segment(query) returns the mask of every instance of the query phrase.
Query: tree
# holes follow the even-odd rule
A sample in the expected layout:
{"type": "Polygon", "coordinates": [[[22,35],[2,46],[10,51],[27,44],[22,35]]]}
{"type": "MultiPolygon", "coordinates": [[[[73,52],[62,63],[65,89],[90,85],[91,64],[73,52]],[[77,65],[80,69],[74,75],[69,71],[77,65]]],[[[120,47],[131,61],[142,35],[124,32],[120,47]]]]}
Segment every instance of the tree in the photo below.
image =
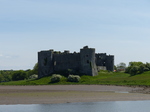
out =
{"type": "Polygon", "coordinates": [[[4,81],[4,78],[2,74],[0,74],[0,82],[4,81]]]}
{"type": "Polygon", "coordinates": [[[126,67],[126,64],[122,62],[117,65],[117,70],[120,71],[125,71],[126,67]]]}
{"type": "Polygon", "coordinates": [[[114,65],[114,71],[117,71],[117,66],[114,65]]]}
{"type": "Polygon", "coordinates": [[[29,69],[25,71],[27,75],[27,78],[31,78],[29,77],[36,74],[37,76],[38,74],[38,63],[36,63],[31,71],[31,69],[29,69]]]}
{"type": "Polygon", "coordinates": [[[128,73],[132,76],[138,74],[140,74],[146,71],[149,71],[150,69],[150,63],[147,63],[145,64],[141,62],[129,62],[129,65],[126,70],[126,73],[128,73]]]}
{"type": "Polygon", "coordinates": [[[137,74],[138,74],[139,67],[137,66],[133,66],[130,70],[130,75],[133,76],[137,74]]]}
{"type": "Polygon", "coordinates": [[[14,81],[23,80],[28,77],[27,76],[27,75],[25,71],[21,70],[17,71],[15,71],[12,75],[12,80],[14,81]]]}
{"type": "Polygon", "coordinates": [[[13,70],[1,70],[0,73],[2,75],[1,78],[2,80],[0,81],[4,81],[7,82],[12,80],[12,76],[13,70]]]}
{"type": "Polygon", "coordinates": [[[145,67],[148,68],[144,71],[149,71],[150,69],[150,63],[146,62],[145,67]]]}
{"type": "Polygon", "coordinates": [[[129,66],[139,66],[143,64],[142,62],[129,62],[129,66]]]}
{"type": "Polygon", "coordinates": [[[33,68],[33,74],[38,74],[38,63],[36,63],[33,68]]]}

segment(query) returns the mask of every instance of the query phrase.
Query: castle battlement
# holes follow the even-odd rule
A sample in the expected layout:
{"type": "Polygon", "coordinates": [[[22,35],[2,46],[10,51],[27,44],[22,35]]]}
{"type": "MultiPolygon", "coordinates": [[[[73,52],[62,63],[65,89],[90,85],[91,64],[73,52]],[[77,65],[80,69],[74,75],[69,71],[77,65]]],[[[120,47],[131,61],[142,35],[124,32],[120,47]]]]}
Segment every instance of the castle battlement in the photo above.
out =
{"type": "Polygon", "coordinates": [[[114,69],[114,56],[112,55],[106,55],[106,53],[95,53],[95,49],[94,48],[90,48],[87,46],[86,46],[79,50],[81,51],[77,53],[76,52],[72,53],[69,52],[71,51],[66,50],[63,52],[57,51],[53,51],[55,50],[51,49],[47,51],[42,51],[38,52],[38,64],[39,68],[38,72],[39,78],[56,72],[63,71],[70,69],[76,72],[87,75],[93,76],[97,75],[99,70],[102,68],[104,68],[110,71],[113,71],[114,69]]]}

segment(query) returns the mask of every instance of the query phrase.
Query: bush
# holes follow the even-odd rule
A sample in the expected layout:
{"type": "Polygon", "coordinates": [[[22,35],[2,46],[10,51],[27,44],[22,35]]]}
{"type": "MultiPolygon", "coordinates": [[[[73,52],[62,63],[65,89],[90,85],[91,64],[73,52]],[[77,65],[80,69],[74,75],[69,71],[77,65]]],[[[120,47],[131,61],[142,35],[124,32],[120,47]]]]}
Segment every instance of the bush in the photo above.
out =
{"type": "Polygon", "coordinates": [[[130,70],[130,75],[133,76],[138,74],[139,73],[138,69],[139,71],[139,67],[137,66],[133,66],[130,70]]]}
{"type": "Polygon", "coordinates": [[[38,74],[38,63],[36,63],[33,68],[32,73],[34,74],[38,74]]]}
{"type": "Polygon", "coordinates": [[[69,75],[68,77],[68,81],[71,82],[79,82],[80,78],[80,76],[76,75],[69,75]]]}
{"type": "Polygon", "coordinates": [[[12,75],[12,80],[14,81],[23,80],[27,78],[27,75],[25,71],[21,70],[17,71],[15,71],[12,75]]]}
{"type": "Polygon", "coordinates": [[[62,77],[61,75],[57,74],[53,74],[51,78],[51,81],[52,83],[59,82],[62,77]]]}
{"type": "Polygon", "coordinates": [[[145,64],[141,62],[129,62],[129,67],[127,67],[125,72],[130,74],[132,76],[139,74],[141,74],[146,71],[150,71],[150,63],[147,63],[145,64]]]}
{"type": "Polygon", "coordinates": [[[30,76],[29,79],[34,79],[38,78],[38,75],[34,74],[30,76]]]}

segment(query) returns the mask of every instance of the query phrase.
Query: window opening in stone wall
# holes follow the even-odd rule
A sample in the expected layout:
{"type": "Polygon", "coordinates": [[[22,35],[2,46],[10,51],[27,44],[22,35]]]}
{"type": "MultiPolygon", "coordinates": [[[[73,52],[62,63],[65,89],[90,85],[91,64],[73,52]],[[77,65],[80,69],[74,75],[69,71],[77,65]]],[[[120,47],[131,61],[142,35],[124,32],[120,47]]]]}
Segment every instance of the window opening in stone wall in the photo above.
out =
{"type": "Polygon", "coordinates": [[[92,63],[90,61],[90,66],[92,69],[92,63]]]}
{"type": "Polygon", "coordinates": [[[106,65],[104,61],[103,66],[105,66],[106,65]]]}
{"type": "Polygon", "coordinates": [[[99,59],[102,59],[101,55],[100,57],[99,55],[99,59]]]}
{"type": "Polygon", "coordinates": [[[43,63],[45,67],[47,64],[48,59],[46,58],[44,58],[44,63],[43,63]]]}
{"type": "Polygon", "coordinates": [[[56,61],[54,61],[54,66],[56,66],[56,61]]]}

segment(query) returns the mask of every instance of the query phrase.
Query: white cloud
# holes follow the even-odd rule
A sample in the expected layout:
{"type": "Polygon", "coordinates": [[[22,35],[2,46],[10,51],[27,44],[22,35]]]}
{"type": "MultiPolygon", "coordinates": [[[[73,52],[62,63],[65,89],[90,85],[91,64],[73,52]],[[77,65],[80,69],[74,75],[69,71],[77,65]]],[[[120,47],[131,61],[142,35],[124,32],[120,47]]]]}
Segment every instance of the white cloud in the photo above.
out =
{"type": "Polygon", "coordinates": [[[4,59],[15,59],[19,57],[18,55],[14,55],[4,54],[0,54],[0,57],[4,59]]]}
{"type": "Polygon", "coordinates": [[[13,58],[10,56],[5,56],[5,58],[13,58]]]}

